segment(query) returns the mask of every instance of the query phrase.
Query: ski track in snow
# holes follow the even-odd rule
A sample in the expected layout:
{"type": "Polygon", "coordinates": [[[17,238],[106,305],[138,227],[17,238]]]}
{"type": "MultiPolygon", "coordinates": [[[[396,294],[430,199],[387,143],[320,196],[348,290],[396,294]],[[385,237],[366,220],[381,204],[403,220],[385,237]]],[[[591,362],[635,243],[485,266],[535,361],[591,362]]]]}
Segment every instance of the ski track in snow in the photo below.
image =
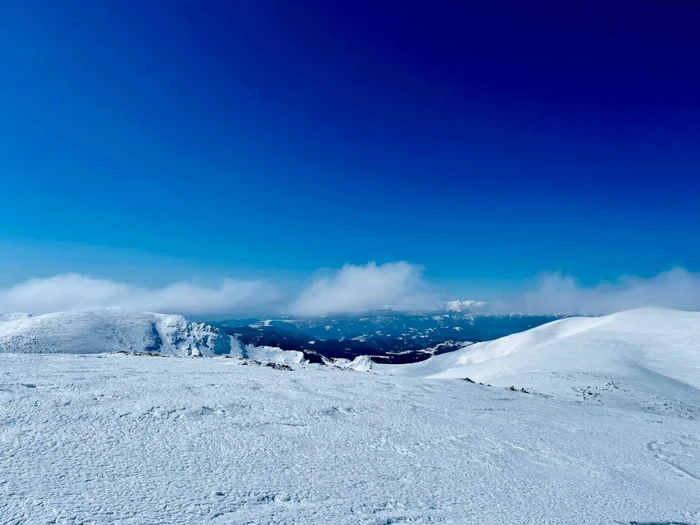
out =
{"type": "Polygon", "coordinates": [[[119,355],[42,355],[0,354],[0,524],[85,524],[329,524],[466,523],[505,524],[697,523],[700,518],[700,421],[592,404],[580,404],[472,384],[459,379],[425,379],[387,376],[320,366],[290,365],[293,370],[277,369],[237,359],[201,359],[119,355]]]}

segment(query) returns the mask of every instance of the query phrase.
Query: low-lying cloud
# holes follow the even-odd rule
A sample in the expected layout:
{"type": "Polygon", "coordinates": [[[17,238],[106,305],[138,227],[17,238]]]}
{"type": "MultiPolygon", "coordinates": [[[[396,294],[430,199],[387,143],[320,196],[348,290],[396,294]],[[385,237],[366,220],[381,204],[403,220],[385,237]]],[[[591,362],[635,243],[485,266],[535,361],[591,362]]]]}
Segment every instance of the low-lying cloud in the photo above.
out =
{"type": "MultiPolygon", "coordinates": [[[[212,286],[183,281],[156,288],[73,274],[33,279],[0,290],[0,313],[23,312],[38,314],[58,311],[119,306],[141,310],[199,316],[221,314],[255,315],[263,312],[302,315],[318,315],[344,313],[357,313],[390,307],[399,310],[431,311],[439,309],[442,299],[484,299],[480,297],[438,297],[423,277],[422,267],[401,261],[386,264],[346,265],[339,269],[319,273],[291,300],[275,284],[265,281],[224,279],[212,286]]],[[[596,315],[637,308],[654,306],[686,310],[700,310],[700,275],[681,268],[675,268],[651,278],[625,276],[611,282],[604,282],[592,287],[583,286],[575,278],[557,273],[541,274],[521,291],[504,295],[487,302],[484,311],[502,313],[550,314],[557,313],[596,315]]]]}
{"type": "Polygon", "coordinates": [[[39,314],[59,311],[111,307],[122,307],[140,310],[191,315],[222,313],[260,309],[278,300],[280,295],[275,287],[263,281],[238,281],[225,278],[215,286],[204,286],[189,282],[178,282],[159,288],[151,288],[75,274],[65,274],[53,277],[32,279],[6,289],[0,289],[0,312],[24,312],[39,314]]]}
{"type": "Polygon", "coordinates": [[[141,310],[189,315],[206,315],[236,313],[247,315],[274,311],[304,315],[317,315],[346,312],[358,312],[389,307],[400,309],[433,309],[439,304],[428,291],[422,276],[422,268],[403,261],[379,265],[372,263],[362,266],[346,265],[339,269],[318,274],[291,302],[277,286],[265,281],[243,281],[224,279],[214,286],[204,286],[183,280],[157,289],[76,274],[67,274],[46,278],[35,278],[5,289],[0,289],[0,312],[27,312],[35,315],[59,311],[111,307],[123,307],[141,310]]]}
{"type": "Polygon", "coordinates": [[[689,272],[682,268],[675,268],[650,278],[643,278],[631,276],[623,276],[612,282],[604,282],[592,287],[584,287],[575,278],[557,273],[542,274],[524,291],[490,302],[489,311],[503,313],[518,312],[532,314],[564,313],[586,315],[598,315],[644,307],[661,307],[685,310],[700,310],[700,274],[689,272]]]}
{"type": "Polygon", "coordinates": [[[304,315],[317,315],[333,313],[359,312],[390,307],[403,310],[434,309],[439,303],[431,293],[422,278],[423,271],[421,267],[402,261],[378,265],[373,262],[363,266],[345,265],[341,269],[329,272],[314,279],[289,308],[292,313],[304,315]]]}

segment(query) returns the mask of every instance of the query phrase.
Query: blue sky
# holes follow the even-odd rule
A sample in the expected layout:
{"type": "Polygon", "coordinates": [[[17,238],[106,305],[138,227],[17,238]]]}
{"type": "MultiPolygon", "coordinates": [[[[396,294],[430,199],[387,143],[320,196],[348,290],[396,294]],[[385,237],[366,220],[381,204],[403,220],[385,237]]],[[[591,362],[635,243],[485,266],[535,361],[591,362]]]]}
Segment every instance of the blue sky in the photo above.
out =
{"type": "Polygon", "coordinates": [[[424,268],[427,280],[460,296],[516,288],[541,271],[563,272],[588,286],[626,274],[649,278],[675,266],[700,271],[700,41],[700,7],[691,2],[533,2],[526,9],[511,2],[182,2],[10,2],[0,6],[0,96],[0,286],[70,272],[150,286],[162,286],[173,280],[272,279],[288,288],[298,287],[319,269],[407,260],[424,268]]]}

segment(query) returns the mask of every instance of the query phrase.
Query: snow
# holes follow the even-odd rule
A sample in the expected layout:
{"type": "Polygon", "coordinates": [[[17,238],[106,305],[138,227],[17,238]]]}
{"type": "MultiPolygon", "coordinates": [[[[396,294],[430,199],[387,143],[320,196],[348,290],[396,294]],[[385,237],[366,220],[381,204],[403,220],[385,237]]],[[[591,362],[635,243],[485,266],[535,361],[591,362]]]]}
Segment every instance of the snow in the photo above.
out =
{"type": "Polygon", "coordinates": [[[364,372],[367,372],[371,370],[374,364],[370,357],[364,355],[355,357],[352,361],[348,359],[342,358],[331,359],[324,362],[328,365],[343,369],[347,369],[364,372]]]}
{"type": "Polygon", "coordinates": [[[493,341],[475,344],[458,351],[433,357],[426,361],[405,365],[378,365],[375,369],[394,375],[433,378],[470,378],[476,381],[501,386],[514,386],[565,399],[607,404],[659,413],[672,413],[680,416],[700,418],[700,313],[648,308],[593,318],[567,318],[493,341]]]}
{"type": "Polygon", "coordinates": [[[293,365],[293,370],[268,368],[243,359],[191,359],[122,355],[56,355],[0,354],[0,513],[3,523],[114,524],[199,523],[332,523],[336,524],[441,523],[597,524],[604,523],[697,523],[700,518],[700,427],[697,421],[589,405],[573,406],[539,396],[471,384],[461,380],[432,380],[394,377],[315,366],[293,365]]]}
{"type": "Polygon", "coordinates": [[[121,524],[211,523],[216,524],[287,524],[492,523],[597,525],[603,523],[700,524],[700,420],[698,413],[700,314],[648,308],[599,318],[566,319],[496,341],[474,345],[412,365],[372,365],[360,359],[339,366],[311,365],[293,357],[279,364],[279,349],[234,347],[231,354],[255,359],[152,357],[147,355],[50,353],[37,346],[41,341],[55,345],[50,352],[97,348],[70,340],[68,336],[93,337],[104,346],[106,326],[114,327],[122,342],[114,348],[142,344],[144,326],[155,326],[167,337],[164,318],[134,313],[80,314],[25,327],[3,320],[1,341],[33,341],[9,347],[16,353],[0,353],[0,523],[121,524]],[[534,389],[534,394],[509,390],[510,384],[534,389]],[[490,387],[458,379],[465,376],[495,385],[490,387]],[[595,396],[575,391],[587,384],[595,396]],[[90,321],[99,334],[92,336],[85,328],[90,321]],[[656,396],[670,405],[652,403],[656,396]]]}
{"type": "Polygon", "coordinates": [[[221,334],[214,328],[203,323],[194,323],[179,315],[171,315],[142,312],[119,308],[60,312],[32,317],[25,314],[5,314],[0,320],[0,351],[23,353],[99,353],[120,351],[135,352],[154,352],[171,355],[210,355],[228,354],[236,343],[228,336],[221,334]]]}
{"type": "Polygon", "coordinates": [[[14,321],[24,319],[31,317],[31,314],[25,313],[0,313],[0,322],[9,321],[14,321]]]}
{"type": "Polygon", "coordinates": [[[476,309],[482,308],[487,304],[483,301],[467,300],[451,300],[453,301],[448,301],[443,304],[443,309],[449,312],[466,313],[471,312],[476,309]]]}
{"type": "Polygon", "coordinates": [[[304,362],[305,360],[303,352],[299,351],[285,351],[277,347],[246,345],[245,353],[241,356],[251,359],[269,361],[288,364],[298,364],[304,362]]]}

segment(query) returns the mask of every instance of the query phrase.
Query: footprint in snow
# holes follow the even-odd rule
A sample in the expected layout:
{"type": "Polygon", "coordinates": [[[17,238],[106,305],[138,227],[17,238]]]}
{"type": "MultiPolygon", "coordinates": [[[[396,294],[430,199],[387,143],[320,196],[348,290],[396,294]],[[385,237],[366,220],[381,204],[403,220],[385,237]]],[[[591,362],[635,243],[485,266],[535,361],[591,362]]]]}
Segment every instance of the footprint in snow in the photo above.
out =
{"type": "Polygon", "coordinates": [[[670,441],[653,441],[647,444],[647,449],[654,454],[655,458],[667,464],[679,475],[688,477],[700,481],[700,440],[696,437],[688,435],[684,435],[676,440],[670,441]]]}

